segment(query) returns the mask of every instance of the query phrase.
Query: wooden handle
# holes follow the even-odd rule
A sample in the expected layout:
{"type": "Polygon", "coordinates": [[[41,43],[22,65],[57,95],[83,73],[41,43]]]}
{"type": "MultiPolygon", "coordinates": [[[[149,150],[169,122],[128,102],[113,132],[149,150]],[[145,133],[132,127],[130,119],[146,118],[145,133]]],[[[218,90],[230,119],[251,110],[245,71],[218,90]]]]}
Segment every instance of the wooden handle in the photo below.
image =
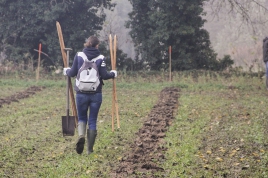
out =
{"type": "MultiPolygon", "coordinates": [[[[65,46],[62,33],[61,27],[59,23],[60,22],[56,22],[56,24],[59,40],[62,56],[64,65],[64,67],[67,67],[67,56],[65,50],[65,46]]],[[[72,113],[75,118],[76,127],[77,127],[78,121],[78,117],[77,113],[75,100],[74,97],[73,88],[71,84],[71,78],[68,79],[70,83],[69,90],[69,92],[70,96],[72,109],[72,113]]]]}

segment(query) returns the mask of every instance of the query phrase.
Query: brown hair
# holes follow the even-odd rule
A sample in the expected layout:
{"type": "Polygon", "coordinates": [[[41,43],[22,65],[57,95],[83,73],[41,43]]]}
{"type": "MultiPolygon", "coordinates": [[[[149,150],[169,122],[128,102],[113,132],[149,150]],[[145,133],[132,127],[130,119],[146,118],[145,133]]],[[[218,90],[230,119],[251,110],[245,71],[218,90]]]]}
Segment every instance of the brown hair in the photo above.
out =
{"type": "Polygon", "coordinates": [[[95,36],[90,36],[86,41],[86,43],[84,43],[84,47],[96,47],[99,43],[99,39],[95,36]]]}

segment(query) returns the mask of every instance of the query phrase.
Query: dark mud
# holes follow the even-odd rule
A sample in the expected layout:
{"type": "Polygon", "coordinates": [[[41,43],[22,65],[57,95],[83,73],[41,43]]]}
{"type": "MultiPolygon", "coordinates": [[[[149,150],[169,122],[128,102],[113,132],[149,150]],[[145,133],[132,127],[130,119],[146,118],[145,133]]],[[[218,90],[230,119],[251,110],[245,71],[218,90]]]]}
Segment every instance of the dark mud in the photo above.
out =
{"type": "Polygon", "coordinates": [[[111,173],[111,177],[116,178],[137,177],[141,177],[146,176],[147,178],[152,177],[155,173],[165,171],[161,167],[161,162],[165,160],[164,152],[167,150],[164,146],[164,138],[166,135],[165,133],[172,122],[176,113],[178,106],[179,88],[166,88],[161,91],[159,100],[158,101],[151,111],[143,125],[143,127],[136,133],[137,137],[130,147],[131,149],[127,152],[122,155],[124,155],[119,164],[117,165],[115,170],[111,173]]]}
{"type": "Polygon", "coordinates": [[[0,98],[0,107],[1,107],[5,104],[9,104],[13,102],[19,102],[20,98],[21,99],[27,98],[33,95],[37,92],[42,90],[45,87],[36,86],[32,86],[28,88],[25,91],[19,92],[15,94],[4,98],[0,98]]]}

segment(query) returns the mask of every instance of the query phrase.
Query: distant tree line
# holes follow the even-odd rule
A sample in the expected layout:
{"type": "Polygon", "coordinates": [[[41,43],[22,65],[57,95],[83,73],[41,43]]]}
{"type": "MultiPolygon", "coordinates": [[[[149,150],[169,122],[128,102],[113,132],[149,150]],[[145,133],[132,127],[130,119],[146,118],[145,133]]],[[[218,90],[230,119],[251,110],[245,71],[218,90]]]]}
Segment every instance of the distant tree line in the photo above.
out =
{"type": "Polygon", "coordinates": [[[221,60],[216,59],[217,55],[212,49],[209,37],[209,33],[203,28],[205,21],[201,16],[204,15],[203,6],[204,0],[157,0],[159,1],[151,0],[129,0],[133,6],[133,11],[129,14],[130,19],[127,23],[127,27],[131,29],[130,34],[134,42],[136,51],[136,61],[140,60],[145,61],[153,70],[164,69],[168,68],[168,46],[172,46],[172,66],[173,70],[205,69],[218,70],[223,66],[230,66],[233,62],[229,57],[225,57],[221,60]]]}
{"type": "MultiPolygon", "coordinates": [[[[168,65],[168,46],[172,46],[172,64],[173,70],[205,69],[216,70],[221,70],[225,69],[233,64],[233,60],[229,56],[225,56],[223,59],[217,60],[217,55],[211,47],[208,33],[203,27],[205,20],[200,16],[204,15],[203,6],[204,0],[129,0],[133,6],[133,11],[129,13],[130,20],[126,23],[126,27],[131,29],[130,34],[134,42],[136,51],[136,55],[135,59],[130,59],[120,50],[118,50],[117,61],[118,69],[137,70],[148,68],[154,70],[167,69],[168,65]]],[[[21,1],[17,0],[10,1],[6,0],[0,0],[0,50],[6,54],[8,60],[15,62],[27,62],[30,57],[37,59],[37,53],[33,50],[38,48],[38,44],[42,43],[42,51],[49,55],[53,62],[58,66],[62,65],[62,61],[56,27],[56,21],[59,21],[62,27],[66,47],[72,48],[74,52],[79,51],[83,48],[83,41],[90,35],[96,34],[101,29],[106,17],[103,9],[108,9],[112,10],[115,5],[109,0],[104,0],[100,1],[94,0],[50,0],[46,1],[30,0],[21,1]]],[[[108,58],[109,54],[107,42],[102,42],[101,50],[108,58]]],[[[45,66],[52,65],[51,61],[46,59],[45,66]]]]}
{"type": "MultiPolygon", "coordinates": [[[[62,65],[62,61],[57,31],[56,28],[56,21],[60,22],[66,47],[72,48],[74,52],[82,49],[84,40],[90,35],[96,34],[97,30],[101,30],[106,15],[103,12],[104,7],[110,9],[115,5],[111,3],[111,0],[103,0],[99,1],[91,0],[48,0],[44,1],[36,0],[22,0],[24,1],[16,0],[0,0],[0,51],[4,52],[8,60],[12,60],[14,62],[27,62],[29,58],[37,59],[37,53],[33,50],[38,48],[39,43],[42,43],[42,51],[49,55],[56,65],[62,65]]],[[[44,60],[48,62],[43,65],[51,65],[50,60],[44,60]]]]}

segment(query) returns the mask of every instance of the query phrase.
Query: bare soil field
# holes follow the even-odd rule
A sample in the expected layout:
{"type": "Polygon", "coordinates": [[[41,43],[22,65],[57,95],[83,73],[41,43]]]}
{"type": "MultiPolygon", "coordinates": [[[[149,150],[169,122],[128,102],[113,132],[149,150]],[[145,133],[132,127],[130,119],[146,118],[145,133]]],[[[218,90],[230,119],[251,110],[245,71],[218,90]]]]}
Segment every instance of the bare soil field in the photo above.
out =
{"type": "Polygon", "coordinates": [[[28,88],[24,91],[20,92],[18,92],[10,96],[8,96],[4,98],[0,98],[0,107],[2,107],[2,105],[6,104],[10,104],[12,102],[19,102],[20,98],[21,99],[27,98],[33,95],[37,92],[42,90],[45,87],[36,86],[32,86],[28,88]]]}
{"type": "MultiPolygon", "coordinates": [[[[163,139],[168,128],[175,116],[178,106],[179,88],[166,88],[161,91],[159,99],[157,103],[153,108],[144,123],[142,128],[140,128],[138,133],[136,133],[136,137],[135,142],[131,144],[130,148],[131,148],[128,152],[124,153],[124,155],[113,174],[111,175],[113,178],[117,178],[134,177],[138,175],[142,175],[144,176],[150,174],[152,175],[157,172],[162,171],[163,173],[164,169],[158,164],[165,159],[164,153],[166,149],[163,145],[163,139]]],[[[145,177],[151,177],[150,175],[145,177]]]]}

